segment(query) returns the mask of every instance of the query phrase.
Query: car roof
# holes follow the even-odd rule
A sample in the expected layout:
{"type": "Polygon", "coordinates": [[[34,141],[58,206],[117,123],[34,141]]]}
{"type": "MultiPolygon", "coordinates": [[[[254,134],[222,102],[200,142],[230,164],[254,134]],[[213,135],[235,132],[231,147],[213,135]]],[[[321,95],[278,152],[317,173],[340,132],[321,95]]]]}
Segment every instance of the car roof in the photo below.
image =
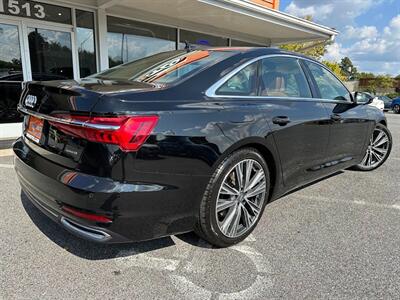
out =
{"type": "MultiPolygon", "coordinates": [[[[245,53],[252,57],[255,57],[267,55],[287,55],[299,57],[305,59],[310,60],[318,64],[322,64],[321,63],[313,58],[307,56],[299,53],[293,52],[278,48],[270,47],[203,47],[199,48],[199,49],[213,51],[217,51],[236,52],[237,54],[241,53],[241,54],[245,53]]],[[[193,50],[197,50],[198,49],[193,49],[193,50]]]]}

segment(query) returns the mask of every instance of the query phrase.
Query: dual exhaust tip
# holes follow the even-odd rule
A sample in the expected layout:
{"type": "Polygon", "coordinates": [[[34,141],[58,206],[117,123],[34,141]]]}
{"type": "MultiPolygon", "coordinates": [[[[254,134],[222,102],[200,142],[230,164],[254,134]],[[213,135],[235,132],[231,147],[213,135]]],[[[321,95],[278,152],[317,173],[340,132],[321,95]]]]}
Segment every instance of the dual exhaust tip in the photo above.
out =
{"type": "Polygon", "coordinates": [[[61,223],[63,227],[72,233],[92,241],[99,242],[105,242],[111,239],[111,235],[103,231],[91,228],[77,223],[71,220],[64,217],[61,217],[61,223]]]}

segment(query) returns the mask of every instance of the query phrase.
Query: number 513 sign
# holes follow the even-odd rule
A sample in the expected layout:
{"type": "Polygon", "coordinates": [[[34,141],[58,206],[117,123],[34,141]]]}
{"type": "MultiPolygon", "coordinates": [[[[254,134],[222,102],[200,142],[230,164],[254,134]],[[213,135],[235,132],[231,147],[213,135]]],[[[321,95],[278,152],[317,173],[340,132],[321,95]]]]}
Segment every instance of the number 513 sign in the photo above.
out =
{"type": "Polygon", "coordinates": [[[0,13],[10,15],[26,17],[38,19],[46,19],[45,5],[33,1],[19,0],[0,0],[0,13]]]}

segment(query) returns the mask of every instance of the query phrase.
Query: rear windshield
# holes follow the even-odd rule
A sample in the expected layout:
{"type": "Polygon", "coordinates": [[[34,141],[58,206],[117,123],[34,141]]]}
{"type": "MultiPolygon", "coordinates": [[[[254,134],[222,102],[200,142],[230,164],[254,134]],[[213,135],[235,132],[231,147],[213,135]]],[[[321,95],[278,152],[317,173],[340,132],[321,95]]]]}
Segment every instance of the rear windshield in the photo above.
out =
{"type": "Polygon", "coordinates": [[[158,84],[171,84],[188,77],[199,71],[212,65],[232,55],[232,51],[221,51],[197,50],[189,52],[183,50],[181,51],[176,51],[164,52],[127,63],[107,70],[89,77],[99,79],[110,80],[137,81],[158,84]]]}

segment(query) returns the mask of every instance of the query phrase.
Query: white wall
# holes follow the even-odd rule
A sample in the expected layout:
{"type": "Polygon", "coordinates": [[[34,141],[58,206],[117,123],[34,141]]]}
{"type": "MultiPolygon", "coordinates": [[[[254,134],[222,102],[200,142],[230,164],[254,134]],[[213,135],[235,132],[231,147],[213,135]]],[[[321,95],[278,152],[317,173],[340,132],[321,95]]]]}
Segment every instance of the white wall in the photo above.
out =
{"type": "Polygon", "coordinates": [[[14,139],[22,135],[22,123],[9,123],[5,124],[1,124],[0,127],[0,140],[2,139],[6,140],[7,139],[14,139]]]}

